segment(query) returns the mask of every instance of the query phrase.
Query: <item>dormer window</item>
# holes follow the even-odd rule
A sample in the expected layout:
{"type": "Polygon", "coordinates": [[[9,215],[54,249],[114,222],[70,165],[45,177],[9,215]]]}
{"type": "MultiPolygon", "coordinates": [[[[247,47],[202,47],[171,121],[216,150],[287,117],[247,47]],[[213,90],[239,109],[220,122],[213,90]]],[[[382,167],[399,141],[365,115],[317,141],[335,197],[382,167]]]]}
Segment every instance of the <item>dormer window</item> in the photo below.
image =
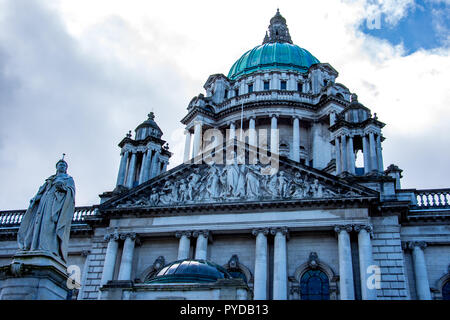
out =
{"type": "Polygon", "coordinates": [[[253,84],[248,84],[248,93],[252,93],[253,91],[253,84]]]}
{"type": "Polygon", "coordinates": [[[239,89],[235,89],[234,92],[236,97],[237,96],[239,95],[239,89]]]}
{"type": "Polygon", "coordinates": [[[283,80],[281,82],[280,89],[282,90],[286,90],[287,88],[287,81],[283,80]]]}
{"type": "Polygon", "coordinates": [[[302,92],[303,92],[303,83],[299,82],[297,84],[297,91],[302,92]]]}
{"type": "Polygon", "coordinates": [[[327,86],[328,82],[328,80],[324,79],[323,82],[324,86],[327,86]]]}
{"type": "Polygon", "coordinates": [[[263,86],[264,90],[269,90],[270,88],[270,82],[268,81],[264,81],[263,86]]]}
{"type": "Polygon", "coordinates": [[[228,97],[228,91],[229,90],[225,89],[224,94],[224,99],[227,99],[228,97]]]}

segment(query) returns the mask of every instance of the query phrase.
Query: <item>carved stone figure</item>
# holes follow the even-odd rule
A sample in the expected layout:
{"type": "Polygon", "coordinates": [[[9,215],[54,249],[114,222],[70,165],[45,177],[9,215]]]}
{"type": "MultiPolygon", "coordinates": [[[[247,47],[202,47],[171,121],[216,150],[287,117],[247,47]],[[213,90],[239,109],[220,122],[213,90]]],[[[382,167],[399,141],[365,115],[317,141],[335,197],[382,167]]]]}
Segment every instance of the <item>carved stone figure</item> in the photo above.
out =
{"type": "Polygon", "coordinates": [[[63,259],[67,263],[67,247],[70,234],[71,223],[74,215],[75,195],[75,186],[73,178],[67,174],[67,170],[68,166],[65,160],[61,159],[56,164],[56,174],[49,177],[39,189],[35,197],[31,199],[30,204],[21,222],[17,237],[19,249],[23,251],[45,251],[63,259]]]}
{"type": "Polygon", "coordinates": [[[247,172],[246,177],[247,187],[247,196],[250,198],[258,198],[260,194],[260,177],[257,175],[258,169],[256,166],[249,166],[247,172]]]}
{"type": "Polygon", "coordinates": [[[215,199],[221,198],[220,197],[221,193],[220,188],[220,175],[218,170],[216,166],[212,165],[208,171],[209,175],[207,181],[207,185],[206,189],[208,193],[210,198],[215,199]]]}
{"type": "Polygon", "coordinates": [[[279,175],[275,174],[271,176],[270,175],[267,185],[268,190],[272,196],[277,197],[279,196],[278,191],[279,191],[277,187],[278,181],[278,176],[279,175]]]}
{"type": "Polygon", "coordinates": [[[286,177],[283,171],[281,171],[279,172],[278,181],[278,194],[282,197],[287,197],[288,195],[288,184],[289,182],[286,177]]]}
{"type": "Polygon", "coordinates": [[[318,179],[314,179],[314,182],[312,186],[311,185],[311,189],[313,197],[318,198],[324,197],[323,196],[323,187],[319,184],[318,179]]]}
{"type": "Polygon", "coordinates": [[[159,201],[159,196],[160,198],[159,193],[155,190],[153,190],[150,196],[150,204],[153,205],[157,205],[159,201]]]}
{"type": "Polygon", "coordinates": [[[201,178],[201,175],[198,174],[199,170],[198,168],[195,168],[193,173],[188,177],[188,182],[187,191],[186,200],[190,200],[190,201],[194,200],[194,192],[199,190],[198,189],[199,185],[198,184],[201,178]]]}
{"type": "Polygon", "coordinates": [[[245,188],[246,184],[245,175],[245,165],[239,165],[239,171],[238,180],[235,193],[234,196],[237,197],[245,197],[246,193],[245,188]]]}
{"type": "Polygon", "coordinates": [[[224,169],[224,173],[226,176],[226,195],[229,196],[234,196],[236,192],[238,182],[239,174],[239,168],[236,162],[232,163],[234,164],[226,165],[224,169]]]}
{"type": "Polygon", "coordinates": [[[178,193],[179,197],[178,201],[181,202],[183,202],[187,200],[187,198],[186,200],[188,190],[188,186],[185,179],[181,179],[179,186],[178,193]]]}

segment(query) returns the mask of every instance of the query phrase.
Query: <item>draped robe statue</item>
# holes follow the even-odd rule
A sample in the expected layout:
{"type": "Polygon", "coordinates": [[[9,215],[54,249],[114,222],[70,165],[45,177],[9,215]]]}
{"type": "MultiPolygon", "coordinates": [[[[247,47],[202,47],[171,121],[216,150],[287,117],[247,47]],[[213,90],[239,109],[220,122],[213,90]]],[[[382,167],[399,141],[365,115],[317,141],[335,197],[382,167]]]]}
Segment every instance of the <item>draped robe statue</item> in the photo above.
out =
{"type": "Polygon", "coordinates": [[[17,237],[19,249],[23,251],[42,251],[47,252],[62,258],[64,262],[67,262],[67,250],[70,233],[72,219],[74,214],[75,196],[75,187],[73,178],[67,174],[67,163],[62,159],[56,163],[57,171],[55,175],[50,176],[39,189],[35,197],[30,201],[30,205],[23,217],[18,233],[17,237]]]}

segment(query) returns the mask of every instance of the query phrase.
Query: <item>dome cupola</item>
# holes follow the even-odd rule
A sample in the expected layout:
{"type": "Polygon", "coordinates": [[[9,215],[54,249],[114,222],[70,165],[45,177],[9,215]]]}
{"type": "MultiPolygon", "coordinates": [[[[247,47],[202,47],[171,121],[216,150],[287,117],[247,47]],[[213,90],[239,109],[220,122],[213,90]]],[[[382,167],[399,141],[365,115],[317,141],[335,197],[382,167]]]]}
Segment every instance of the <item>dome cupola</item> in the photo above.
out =
{"type": "Polygon", "coordinates": [[[161,129],[159,127],[154,120],[155,117],[153,112],[148,113],[148,119],[142,123],[135,129],[136,135],[135,134],[136,140],[143,140],[149,136],[155,137],[159,139],[161,138],[163,134],[161,129]]]}

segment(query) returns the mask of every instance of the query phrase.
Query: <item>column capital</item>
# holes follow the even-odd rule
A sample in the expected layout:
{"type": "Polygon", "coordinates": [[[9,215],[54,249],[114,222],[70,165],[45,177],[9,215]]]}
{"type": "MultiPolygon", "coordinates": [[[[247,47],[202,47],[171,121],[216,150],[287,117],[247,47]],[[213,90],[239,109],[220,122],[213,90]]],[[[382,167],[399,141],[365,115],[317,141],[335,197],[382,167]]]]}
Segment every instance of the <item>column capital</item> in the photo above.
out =
{"type": "Polygon", "coordinates": [[[351,225],[337,225],[334,227],[334,231],[338,234],[343,231],[347,231],[345,232],[349,233],[353,230],[353,226],[351,225]]]}
{"type": "Polygon", "coordinates": [[[127,240],[125,239],[129,238],[134,241],[136,240],[137,236],[135,232],[129,232],[125,233],[121,233],[120,235],[120,239],[123,240],[127,240]]]}
{"type": "Polygon", "coordinates": [[[300,115],[292,115],[292,119],[296,119],[301,120],[301,119],[300,115]]]}
{"type": "Polygon", "coordinates": [[[210,238],[209,237],[211,234],[209,230],[196,230],[192,232],[192,236],[195,238],[200,237],[198,236],[202,235],[206,238],[210,238]]]}
{"type": "Polygon", "coordinates": [[[109,241],[115,241],[119,240],[119,233],[117,231],[113,231],[115,232],[109,233],[104,235],[104,240],[108,242],[109,241]]]}
{"type": "Polygon", "coordinates": [[[289,231],[287,227],[278,227],[274,228],[270,228],[270,232],[272,235],[276,235],[277,233],[281,233],[283,235],[288,237],[289,235],[289,231]]]}
{"type": "Polygon", "coordinates": [[[362,230],[364,230],[369,234],[372,239],[373,237],[373,229],[372,225],[368,224],[364,224],[359,225],[354,225],[353,227],[354,231],[358,232],[358,233],[362,230]]]}
{"type": "Polygon", "coordinates": [[[192,236],[192,232],[190,231],[178,231],[175,233],[175,237],[179,239],[180,238],[183,236],[187,236],[185,237],[190,238],[192,236]]]}
{"type": "Polygon", "coordinates": [[[270,228],[256,228],[258,229],[253,229],[252,231],[252,235],[255,236],[256,236],[260,233],[261,233],[265,236],[267,236],[268,235],[270,230],[268,229],[270,228]]]}
{"type": "Polygon", "coordinates": [[[237,120],[230,120],[226,122],[227,126],[231,126],[232,124],[235,125],[236,121],[237,120]]]}
{"type": "Polygon", "coordinates": [[[423,250],[427,247],[427,243],[424,241],[410,241],[408,242],[407,243],[407,248],[411,249],[412,250],[417,247],[417,248],[421,248],[419,249],[423,250]]]}
{"type": "Polygon", "coordinates": [[[273,118],[277,118],[280,116],[277,114],[273,113],[269,115],[271,116],[269,117],[273,118]]]}
{"type": "Polygon", "coordinates": [[[256,120],[256,116],[254,115],[250,115],[246,118],[249,120],[256,120]]]}

